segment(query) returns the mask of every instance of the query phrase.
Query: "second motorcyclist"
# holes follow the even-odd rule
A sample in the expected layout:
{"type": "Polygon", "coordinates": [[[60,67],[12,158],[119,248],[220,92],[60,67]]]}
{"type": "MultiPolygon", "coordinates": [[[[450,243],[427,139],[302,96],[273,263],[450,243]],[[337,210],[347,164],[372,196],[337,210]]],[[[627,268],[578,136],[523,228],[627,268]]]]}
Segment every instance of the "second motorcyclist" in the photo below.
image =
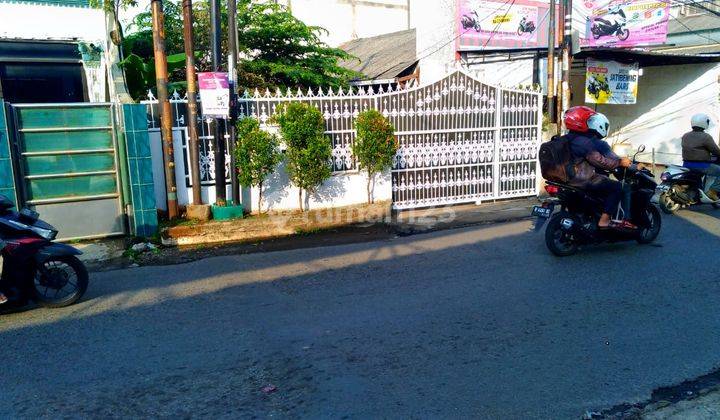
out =
{"type": "Polygon", "coordinates": [[[720,149],[711,136],[705,131],[711,126],[711,120],[709,116],[703,113],[692,116],[691,121],[692,131],[691,131],[682,136],[682,155],[685,167],[694,170],[705,173],[706,177],[704,188],[705,193],[711,200],[718,200],[718,191],[720,191],[720,166],[717,161],[720,157],[720,149]]]}

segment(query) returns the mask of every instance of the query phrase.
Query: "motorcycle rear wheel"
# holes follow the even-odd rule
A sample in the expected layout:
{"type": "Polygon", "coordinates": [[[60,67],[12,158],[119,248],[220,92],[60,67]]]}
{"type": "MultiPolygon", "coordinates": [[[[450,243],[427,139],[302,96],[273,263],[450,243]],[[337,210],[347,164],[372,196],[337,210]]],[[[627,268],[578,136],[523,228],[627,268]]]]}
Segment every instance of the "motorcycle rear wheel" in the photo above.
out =
{"type": "Polygon", "coordinates": [[[42,307],[51,308],[59,308],[69,306],[79,301],[87,290],[89,278],[85,265],[75,256],[57,256],[47,260],[35,270],[32,281],[33,285],[34,300],[42,307]]]}
{"type": "Polygon", "coordinates": [[[637,242],[641,244],[650,244],[656,240],[661,230],[662,222],[660,211],[653,205],[649,205],[645,210],[645,216],[648,219],[646,225],[642,227],[638,235],[637,242]]]}
{"type": "Polygon", "coordinates": [[[681,208],[681,204],[673,200],[669,193],[666,192],[661,194],[658,200],[660,207],[664,213],[669,214],[673,214],[677,212],[681,208]]]}
{"type": "Polygon", "coordinates": [[[551,218],[546,228],[545,237],[546,246],[553,254],[559,257],[564,257],[573,255],[577,253],[579,249],[579,245],[571,233],[562,228],[561,224],[563,219],[568,217],[568,214],[564,213],[558,213],[551,218]]]}

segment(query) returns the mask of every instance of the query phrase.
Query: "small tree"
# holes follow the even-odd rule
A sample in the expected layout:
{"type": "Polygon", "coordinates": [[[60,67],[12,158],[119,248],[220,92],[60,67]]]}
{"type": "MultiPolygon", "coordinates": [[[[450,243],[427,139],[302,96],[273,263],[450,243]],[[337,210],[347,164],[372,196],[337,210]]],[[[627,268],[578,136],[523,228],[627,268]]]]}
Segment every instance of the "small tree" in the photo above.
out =
{"type": "Polygon", "coordinates": [[[359,169],[367,173],[367,183],[368,205],[374,202],[373,194],[376,175],[392,167],[392,161],[397,149],[397,142],[394,133],[394,127],[378,110],[368,110],[359,114],[355,124],[356,125],[357,135],[352,147],[353,153],[357,161],[359,169]]]}
{"type": "Polygon", "coordinates": [[[245,187],[257,187],[259,191],[258,200],[258,212],[262,214],[262,203],[263,185],[268,176],[274,171],[281,159],[281,154],[279,153],[277,137],[260,129],[258,121],[252,118],[243,118],[237,122],[237,144],[235,150],[236,163],[239,171],[238,180],[245,187]]]}
{"type": "Polygon", "coordinates": [[[287,146],[288,170],[289,177],[294,186],[299,187],[299,204],[301,210],[305,210],[303,204],[303,190],[307,197],[331,175],[330,161],[332,156],[332,147],[330,141],[324,134],[325,125],[322,113],[316,108],[306,103],[292,102],[280,107],[274,117],[275,122],[280,126],[280,131],[287,146]]]}

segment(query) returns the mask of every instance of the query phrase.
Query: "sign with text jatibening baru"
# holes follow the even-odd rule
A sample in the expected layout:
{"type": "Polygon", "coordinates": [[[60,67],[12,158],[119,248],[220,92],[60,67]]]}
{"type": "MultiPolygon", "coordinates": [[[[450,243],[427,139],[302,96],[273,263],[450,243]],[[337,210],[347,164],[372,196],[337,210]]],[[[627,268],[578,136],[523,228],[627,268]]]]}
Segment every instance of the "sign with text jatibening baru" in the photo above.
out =
{"type": "Polygon", "coordinates": [[[626,64],[613,61],[604,61],[588,59],[587,63],[585,93],[585,102],[597,104],[635,104],[637,100],[638,88],[639,67],[637,63],[626,64]]]}
{"type": "Polygon", "coordinates": [[[203,117],[218,118],[228,118],[230,106],[230,94],[228,73],[216,72],[205,72],[203,73],[198,73],[198,82],[200,95],[202,106],[202,111],[203,117]]]}

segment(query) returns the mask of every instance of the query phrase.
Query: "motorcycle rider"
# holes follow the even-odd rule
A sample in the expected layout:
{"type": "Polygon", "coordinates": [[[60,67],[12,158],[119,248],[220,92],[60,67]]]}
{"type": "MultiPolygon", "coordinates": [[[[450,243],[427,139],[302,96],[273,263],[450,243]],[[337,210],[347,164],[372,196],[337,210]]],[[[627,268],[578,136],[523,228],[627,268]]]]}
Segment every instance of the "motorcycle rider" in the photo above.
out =
{"type": "Polygon", "coordinates": [[[706,174],[704,189],[705,194],[712,200],[718,200],[718,191],[720,191],[720,165],[714,162],[713,158],[717,159],[720,158],[720,149],[713,139],[711,135],[706,132],[711,123],[711,118],[706,114],[701,113],[691,116],[691,131],[682,136],[682,148],[683,166],[689,169],[695,170],[706,174]]]}
{"type": "Polygon", "coordinates": [[[576,106],[567,110],[564,117],[565,126],[570,131],[567,135],[570,141],[570,148],[574,161],[574,173],[569,182],[570,185],[604,197],[604,203],[603,212],[597,226],[602,229],[614,228],[627,229],[636,228],[633,224],[625,220],[613,220],[611,216],[617,212],[623,194],[622,185],[619,181],[612,180],[607,175],[611,171],[619,167],[638,169],[637,165],[633,165],[629,159],[618,157],[603,139],[608,134],[609,122],[606,116],[586,106],[576,106]]]}

